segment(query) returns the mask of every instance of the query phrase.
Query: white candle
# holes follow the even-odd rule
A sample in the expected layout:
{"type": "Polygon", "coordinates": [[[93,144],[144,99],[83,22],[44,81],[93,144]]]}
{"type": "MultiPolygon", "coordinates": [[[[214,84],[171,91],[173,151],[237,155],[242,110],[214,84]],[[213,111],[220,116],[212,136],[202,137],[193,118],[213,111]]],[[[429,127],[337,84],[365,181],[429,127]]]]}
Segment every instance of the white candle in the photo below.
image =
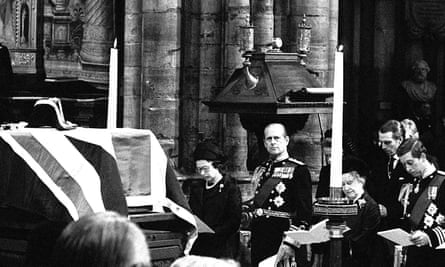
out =
{"type": "Polygon", "coordinates": [[[332,135],[332,149],[331,168],[330,187],[338,188],[342,188],[342,144],[343,122],[343,52],[335,51],[334,88],[333,104],[332,135]]]}
{"type": "Polygon", "coordinates": [[[116,48],[117,44],[117,39],[115,39],[113,48],[110,49],[110,53],[109,76],[109,84],[108,101],[107,128],[116,128],[117,118],[117,107],[118,85],[118,49],[116,48]]]}

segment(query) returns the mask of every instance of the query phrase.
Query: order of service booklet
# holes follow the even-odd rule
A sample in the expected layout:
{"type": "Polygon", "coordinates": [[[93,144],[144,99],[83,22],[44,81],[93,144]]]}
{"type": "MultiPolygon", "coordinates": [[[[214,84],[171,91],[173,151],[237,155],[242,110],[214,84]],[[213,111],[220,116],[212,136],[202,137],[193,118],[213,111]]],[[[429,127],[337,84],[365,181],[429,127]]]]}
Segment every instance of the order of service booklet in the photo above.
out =
{"type": "Polygon", "coordinates": [[[399,245],[403,246],[407,246],[414,245],[414,244],[410,239],[410,234],[407,232],[399,228],[394,228],[396,229],[392,229],[384,231],[378,232],[378,236],[379,235],[399,245]]]}
{"type": "MultiPolygon", "coordinates": [[[[396,229],[392,229],[384,231],[378,232],[378,236],[379,235],[399,245],[404,246],[409,246],[414,245],[414,244],[410,239],[411,234],[399,228],[394,228],[396,229]]],[[[445,249],[445,243],[444,243],[434,248],[437,249],[445,249]]]]}
{"type": "Polygon", "coordinates": [[[329,240],[329,233],[327,229],[326,228],[326,223],[329,219],[324,219],[326,220],[321,221],[310,228],[310,230],[295,230],[287,231],[286,230],[285,235],[301,245],[306,244],[318,243],[325,242],[329,240]]]}

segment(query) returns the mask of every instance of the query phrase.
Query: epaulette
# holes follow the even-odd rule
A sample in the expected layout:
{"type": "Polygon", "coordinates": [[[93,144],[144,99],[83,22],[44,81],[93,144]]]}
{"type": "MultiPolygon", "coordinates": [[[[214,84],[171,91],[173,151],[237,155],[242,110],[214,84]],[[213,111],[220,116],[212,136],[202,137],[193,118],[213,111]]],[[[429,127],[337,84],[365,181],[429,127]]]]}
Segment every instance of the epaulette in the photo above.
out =
{"type": "Polygon", "coordinates": [[[306,165],[304,163],[300,161],[290,157],[289,156],[288,160],[299,165],[306,165]]]}
{"type": "Polygon", "coordinates": [[[437,174],[444,176],[445,176],[445,172],[440,170],[439,171],[438,169],[437,174]]]}

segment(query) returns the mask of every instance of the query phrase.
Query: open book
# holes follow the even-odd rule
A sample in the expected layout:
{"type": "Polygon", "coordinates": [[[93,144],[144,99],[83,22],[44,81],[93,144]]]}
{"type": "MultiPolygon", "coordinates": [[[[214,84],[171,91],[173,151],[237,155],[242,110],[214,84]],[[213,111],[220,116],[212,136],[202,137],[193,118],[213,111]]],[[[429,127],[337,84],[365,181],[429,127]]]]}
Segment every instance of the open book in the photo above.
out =
{"type": "Polygon", "coordinates": [[[378,234],[386,239],[387,239],[398,245],[405,246],[415,245],[414,244],[410,239],[410,234],[407,232],[399,228],[394,228],[396,229],[392,229],[378,232],[378,234]]]}
{"type": "Polygon", "coordinates": [[[306,244],[319,243],[329,241],[329,232],[326,227],[326,223],[329,219],[324,219],[326,220],[321,221],[310,228],[310,230],[296,230],[286,231],[285,234],[286,237],[291,239],[296,243],[300,244],[301,245],[306,244]]]}
{"type": "MultiPolygon", "coordinates": [[[[393,242],[398,245],[403,246],[409,246],[414,245],[410,238],[411,234],[399,228],[394,228],[396,229],[392,229],[384,231],[378,232],[378,236],[379,235],[393,242]]],[[[434,248],[437,249],[445,249],[445,243],[444,243],[434,248]]]]}

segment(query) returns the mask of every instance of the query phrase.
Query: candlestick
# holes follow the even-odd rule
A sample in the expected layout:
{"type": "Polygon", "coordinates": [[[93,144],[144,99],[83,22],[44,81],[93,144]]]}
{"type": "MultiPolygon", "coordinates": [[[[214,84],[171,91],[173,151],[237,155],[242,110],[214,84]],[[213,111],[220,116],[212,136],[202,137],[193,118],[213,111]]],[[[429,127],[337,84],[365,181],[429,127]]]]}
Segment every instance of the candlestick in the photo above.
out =
{"type": "Polygon", "coordinates": [[[341,51],[342,47],[340,46],[337,52],[335,52],[334,87],[333,105],[332,134],[332,149],[330,185],[331,188],[342,188],[342,144],[343,122],[343,52],[341,51]]]}
{"type": "Polygon", "coordinates": [[[118,78],[118,55],[117,42],[115,38],[113,48],[110,49],[110,54],[109,77],[109,84],[108,101],[107,128],[116,128],[117,112],[118,78]]]}

